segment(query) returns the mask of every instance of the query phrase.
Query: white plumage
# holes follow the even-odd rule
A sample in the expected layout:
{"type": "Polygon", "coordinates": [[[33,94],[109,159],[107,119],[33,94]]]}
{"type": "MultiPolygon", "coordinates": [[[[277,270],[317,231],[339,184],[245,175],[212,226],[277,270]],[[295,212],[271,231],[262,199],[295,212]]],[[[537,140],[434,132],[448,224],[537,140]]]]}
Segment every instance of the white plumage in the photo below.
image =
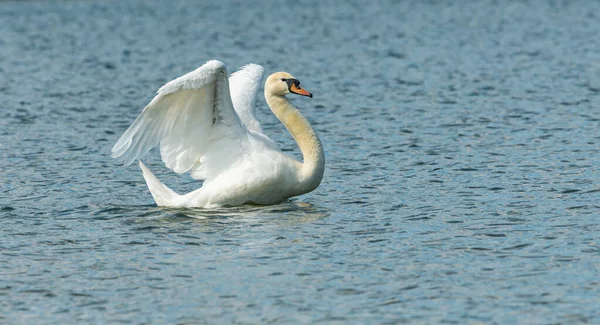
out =
{"type": "Polygon", "coordinates": [[[228,79],[225,66],[220,61],[212,60],[195,70],[171,81],[160,88],[157,94],[112,148],[112,156],[121,158],[127,166],[144,155],[153,147],[160,144],[161,158],[167,167],[180,174],[188,172],[195,179],[204,180],[203,186],[199,189],[184,195],[177,194],[161,182],[140,162],[144,177],[157,204],[161,206],[209,207],[241,205],[245,203],[264,204],[278,203],[290,197],[311,191],[319,185],[323,175],[325,159],[320,140],[306,119],[285,99],[285,95],[292,93],[313,97],[299,86],[299,82],[288,73],[280,72],[270,75],[265,85],[265,97],[272,111],[288,129],[303,152],[304,162],[299,162],[281,152],[273,141],[264,134],[261,125],[255,117],[254,104],[259,85],[263,75],[263,67],[253,64],[246,65],[228,79]]]}

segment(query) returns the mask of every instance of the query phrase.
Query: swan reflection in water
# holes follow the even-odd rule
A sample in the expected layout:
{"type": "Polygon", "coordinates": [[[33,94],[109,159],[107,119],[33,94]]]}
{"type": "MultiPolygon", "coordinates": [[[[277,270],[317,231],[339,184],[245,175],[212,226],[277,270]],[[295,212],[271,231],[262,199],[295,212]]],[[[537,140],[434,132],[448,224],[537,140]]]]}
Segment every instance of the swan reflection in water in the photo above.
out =
{"type": "Polygon", "coordinates": [[[213,208],[246,204],[268,205],[280,203],[291,197],[307,193],[317,188],[324,176],[325,156],[320,139],[309,123],[287,99],[286,95],[295,94],[312,98],[312,94],[302,88],[299,81],[287,72],[277,72],[270,75],[265,82],[264,95],[269,108],[288,130],[298,145],[303,155],[303,162],[299,162],[281,151],[273,140],[265,135],[255,115],[254,103],[264,69],[257,64],[249,64],[228,78],[226,69],[222,62],[212,60],[195,70],[169,82],[159,89],[156,96],[145,108],[112,148],[112,156],[121,159],[128,165],[145,155],[150,149],[159,144],[162,160],[168,168],[179,174],[188,173],[195,179],[204,181],[201,188],[183,195],[178,194],[164,184],[140,161],[140,166],[149,189],[157,205],[166,207],[213,208]]]}
{"type": "Polygon", "coordinates": [[[292,199],[276,205],[264,206],[247,205],[232,207],[206,208],[181,208],[131,205],[105,206],[93,214],[104,216],[103,219],[121,219],[124,224],[142,226],[176,228],[186,227],[208,226],[236,224],[254,224],[282,226],[291,226],[306,223],[310,223],[327,218],[332,214],[330,210],[324,207],[298,201],[292,199]]]}
{"type": "Polygon", "coordinates": [[[246,205],[234,207],[227,207],[207,209],[205,208],[172,208],[164,207],[155,212],[162,214],[162,219],[166,217],[175,220],[181,217],[192,218],[197,220],[216,221],[224,221],[230,219],[234,222],[245,221],[245,222],[258,221],[264,222],[269,220],[290,222],[297,223],[309,223],[319,219],[327,218],[331,213],[326,208],[315,206],[305,202],[290,202],[292,201],[269,206],[260,206],[246,205]]]}

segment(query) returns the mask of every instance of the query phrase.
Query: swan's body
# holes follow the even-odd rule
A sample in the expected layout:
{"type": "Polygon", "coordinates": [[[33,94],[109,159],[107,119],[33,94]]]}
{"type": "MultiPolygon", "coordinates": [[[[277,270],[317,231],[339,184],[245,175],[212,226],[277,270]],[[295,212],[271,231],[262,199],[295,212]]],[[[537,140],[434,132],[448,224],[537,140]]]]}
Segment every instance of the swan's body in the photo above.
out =
{"type": "Polygon", "coordinates": [[[272,74],[265,83],[265,98],[272,111],[286,127],[301,149],[304,161],[300,162],[282,153],[273,141],[266,136],[254,115],[254,102],[263,73],[263,67],[251,63],[228,78],[226,68],[221,62],[212,60],[195,70],[169,82],[159,89],[156,96],[142,112],[112,148],[112,156],[122,158],[127,165],[143,156],[153,147],[160,143],[161,157],[166,166],[179,174],[189,172],[194,179],[205,180],[202,187],[184,195],[177,194],[157,179],[147,167],[140,161],[142,172],[151,193],[158,206],[185,207],[207,207],[240,205],[245,203],[262,204],[275,204],[292,197],[312,191],[320,184],[324,171],[325,157],[319,138],[305,118],[283,96],[292,93],[313,97],[299,86],[299,82],[288,73],[280,72],[272,74]]]}

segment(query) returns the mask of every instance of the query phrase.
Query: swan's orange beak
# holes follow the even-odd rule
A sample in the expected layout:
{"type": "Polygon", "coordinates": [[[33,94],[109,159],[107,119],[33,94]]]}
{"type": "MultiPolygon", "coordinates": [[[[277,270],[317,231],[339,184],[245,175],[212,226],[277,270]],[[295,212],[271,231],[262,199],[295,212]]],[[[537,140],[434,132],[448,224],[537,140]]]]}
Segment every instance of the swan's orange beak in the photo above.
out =
{"type": "Polygon", "coordinates": [[[311,98],[313,97],[311,93],[301,88],[295,84],[293,84],[289,87],[289,91],[292,93],[299,94],[297,95],[307,96],[311,98]]]}

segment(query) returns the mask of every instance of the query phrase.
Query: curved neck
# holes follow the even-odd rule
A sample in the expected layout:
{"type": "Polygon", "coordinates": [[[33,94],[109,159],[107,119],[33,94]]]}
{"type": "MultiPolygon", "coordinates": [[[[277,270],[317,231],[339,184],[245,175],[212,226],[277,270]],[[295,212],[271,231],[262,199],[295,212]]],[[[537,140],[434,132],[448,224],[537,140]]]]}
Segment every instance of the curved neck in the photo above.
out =
{"type": "Polygon", "coordinates": [[[283,96],[273,95],[265,91],[265,97],[269,106],[272,111],[291,134],[302,152],[303,158],[303,162],[299,171],[299,177],[304,193],[311,191],[319,185],[323,177],[325,162],[325,158],[324,153],[320,139],[313,129],[310,124],[290,102],[283,96]]]}

